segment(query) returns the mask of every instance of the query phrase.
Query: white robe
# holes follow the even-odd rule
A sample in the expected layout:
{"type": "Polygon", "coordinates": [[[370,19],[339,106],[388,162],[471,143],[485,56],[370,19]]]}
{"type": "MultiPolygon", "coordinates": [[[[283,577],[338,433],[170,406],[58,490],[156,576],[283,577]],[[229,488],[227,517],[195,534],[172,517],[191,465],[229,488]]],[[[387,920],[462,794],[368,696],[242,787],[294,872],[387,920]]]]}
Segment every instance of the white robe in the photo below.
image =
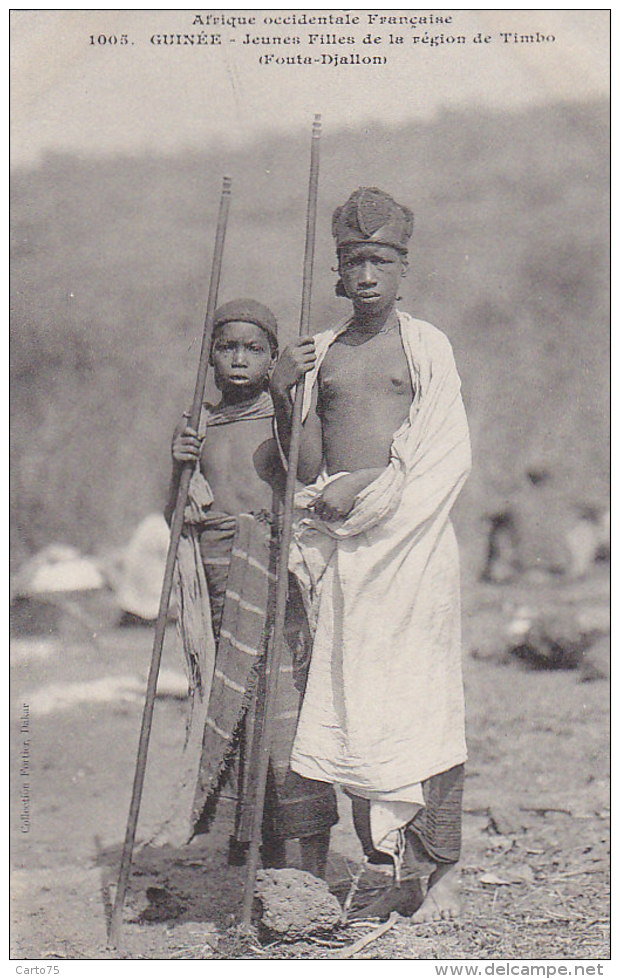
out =
{"type": "MultiPolygon", "coordinates": [[[[322,474],[314,485],[298,489],[290,566],[302,584],[314,631],[312,660],[290,766],[301,775],[341,785],[375,802],[375,817],[387,809],[393,814],[373,836],[379,840],[391,829],[406,822],[422,799],[420,782],[466,760],[460,630],[460,589],[457,545],[449,514],[471,467],[470,443],[458,377],[449,340],[433,326],[399,311],[400,331],[415,393],[409,416],[393,437],[389,464],[380,476],[358,495],[351,513],[342,522],[323,522],[307,508],[331,478],[322,474]]],[[[349,321],[316,336],[317,365],[306,378],[303,414],[306,418],[319,369],[329,347],[349,321]]]]}

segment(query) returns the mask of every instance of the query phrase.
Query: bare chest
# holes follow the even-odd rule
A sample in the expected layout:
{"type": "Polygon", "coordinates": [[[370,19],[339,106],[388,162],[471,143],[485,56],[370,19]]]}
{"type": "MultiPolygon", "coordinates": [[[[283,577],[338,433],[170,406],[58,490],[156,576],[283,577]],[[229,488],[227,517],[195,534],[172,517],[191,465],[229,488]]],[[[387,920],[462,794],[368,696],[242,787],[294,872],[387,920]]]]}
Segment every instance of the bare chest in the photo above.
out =
{"type": "Polygon", "coordinates": [[[239,512],[244,509],[260,508],[270,504],[272,490],[276,488],[280,474],[280,469],[276,443],[272,434],[272,423],[270,419],[255,419],[222,426],[215,426],[207,429],[201,450],[200,465],[203,473],[211,485],[217,504],[228,512],[239,512]]]}
{"type": "Polygon", "coordinates": [[[328,410],[338,405],[353,405],[370,404],[385,406],[392,405],[400,409],[411,404],[414,394],[408,365],[398,330],[385,335],[379,335],[357,346],[336,341],[329,350],[321,367],[319,378],[319,407],[328,410]]]}

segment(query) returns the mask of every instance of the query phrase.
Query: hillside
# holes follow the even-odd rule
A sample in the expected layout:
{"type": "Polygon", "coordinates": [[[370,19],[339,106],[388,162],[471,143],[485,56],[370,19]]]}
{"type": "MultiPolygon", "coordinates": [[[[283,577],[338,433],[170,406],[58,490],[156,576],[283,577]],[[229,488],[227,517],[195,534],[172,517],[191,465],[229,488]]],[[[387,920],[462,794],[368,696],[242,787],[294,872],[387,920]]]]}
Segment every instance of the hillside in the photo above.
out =
{"type": "MultiPolygon", "coordinates": [[[[170,433],[192,393],[206,299],[221,175],[230,171],[234,185],[220,300],[250,294],[272,306],[285,341],[294,335],[298,324],[309,147],[307,137],[261,143],[221,158],[216,151],[175,158],[118,158],[99,161],[50,155],[38,168],[16,172],[12,178],[11,419],[13,552],[16,561],[55,539],[92,551],[122,543],[142,515],[163,505],[168,479],[170,433]]],[[[359,184],[377,184],[414,208],[416,223],[402,307],[442,328],[453,342],[472,430],[475,469],[458,508],[457,523],[467,551],[478,561],[481,516],[515,494],[527,467],[546,462],[559,497],[568,502],[598,502],[607,493],[609,387],[608,174],[608,104],[555,105],[514,114],[454,112],[399,130],[330,131],[328,110],[322,148],[318,234],[312,321],[317,330],[347,309],[335,296],[330,213],[359,184]]]]}

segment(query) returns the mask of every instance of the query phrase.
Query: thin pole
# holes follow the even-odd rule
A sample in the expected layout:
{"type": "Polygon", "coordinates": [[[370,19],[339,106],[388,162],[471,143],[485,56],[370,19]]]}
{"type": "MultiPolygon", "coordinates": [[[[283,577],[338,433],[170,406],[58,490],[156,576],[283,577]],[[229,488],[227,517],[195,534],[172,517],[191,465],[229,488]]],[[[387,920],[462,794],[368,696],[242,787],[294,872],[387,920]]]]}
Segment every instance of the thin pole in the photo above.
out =
{"type": "MultiPolygon", "coordinates": [[[[288,595],[288,563],[292,532],[293,507],[300,446],[304,381],[303,376],[297,384],[291,423],[291,432],[276,585],[276,603],[273,636],[270,645],[267,666],[267,689],[263,722],[259,745],[255,806],[242,913],[241,928],[247,931],[250,926],[256,877],[258,867],[266,784],[277,694],[277,685],[282,653],[286,607],[288,595]]],[[[317,114],[314,119],[312,130],[310,171],[306,223],[306,231],[300,323],[300,336],[308,335],[309,328],[316,222],[321,126],[321,117],[317,114]]]]}
{"type": "MultiPolygon", "coordinates": [[[[118,947],[124,903],[128,884],[143,787],[156,691],[175,565],[192,470],[192,463],[186,463],[182,469],[178,487],[159,607],[154,636],[152,656],[147,685],[131,800],[114,905],[111,918],[108,940],[111,946],[118,947]]],[[[191,412],[188,423],[194,430],[198,430],[210,353],[210,343],[218,292],[231,191],[231,178],[225,176],[223,180],[209,290],[200,357],[191,412]]]]}

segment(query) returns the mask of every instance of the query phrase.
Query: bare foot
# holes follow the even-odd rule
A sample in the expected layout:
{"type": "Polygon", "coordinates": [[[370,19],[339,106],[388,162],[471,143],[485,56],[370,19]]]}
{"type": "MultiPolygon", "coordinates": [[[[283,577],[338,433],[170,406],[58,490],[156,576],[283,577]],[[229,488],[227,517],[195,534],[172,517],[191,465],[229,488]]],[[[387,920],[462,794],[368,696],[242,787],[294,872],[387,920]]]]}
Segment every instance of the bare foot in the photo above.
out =
{"type": "Polygon", "coordinates": [[[392,912],[397,911],[402,917],[410,917],[416,909],[420,908],[423,900],[423,891],[418,878],[405,878],[398,887],[393,883],[381,893],[377,897],[365,904],[359,903],[348,916],[351,920],[371,918],[377,918],[382,921],[387,920],[392,912]]]}
{"type": "Polygon", "coordinates": [[[461,905],[458,887],[458,868],[456,864],[439,865],[429,878],[426,896],[420,908],[412,916],[411,920],[415,923],[424,923],[456,919],[460,917],[461,905]]]}

